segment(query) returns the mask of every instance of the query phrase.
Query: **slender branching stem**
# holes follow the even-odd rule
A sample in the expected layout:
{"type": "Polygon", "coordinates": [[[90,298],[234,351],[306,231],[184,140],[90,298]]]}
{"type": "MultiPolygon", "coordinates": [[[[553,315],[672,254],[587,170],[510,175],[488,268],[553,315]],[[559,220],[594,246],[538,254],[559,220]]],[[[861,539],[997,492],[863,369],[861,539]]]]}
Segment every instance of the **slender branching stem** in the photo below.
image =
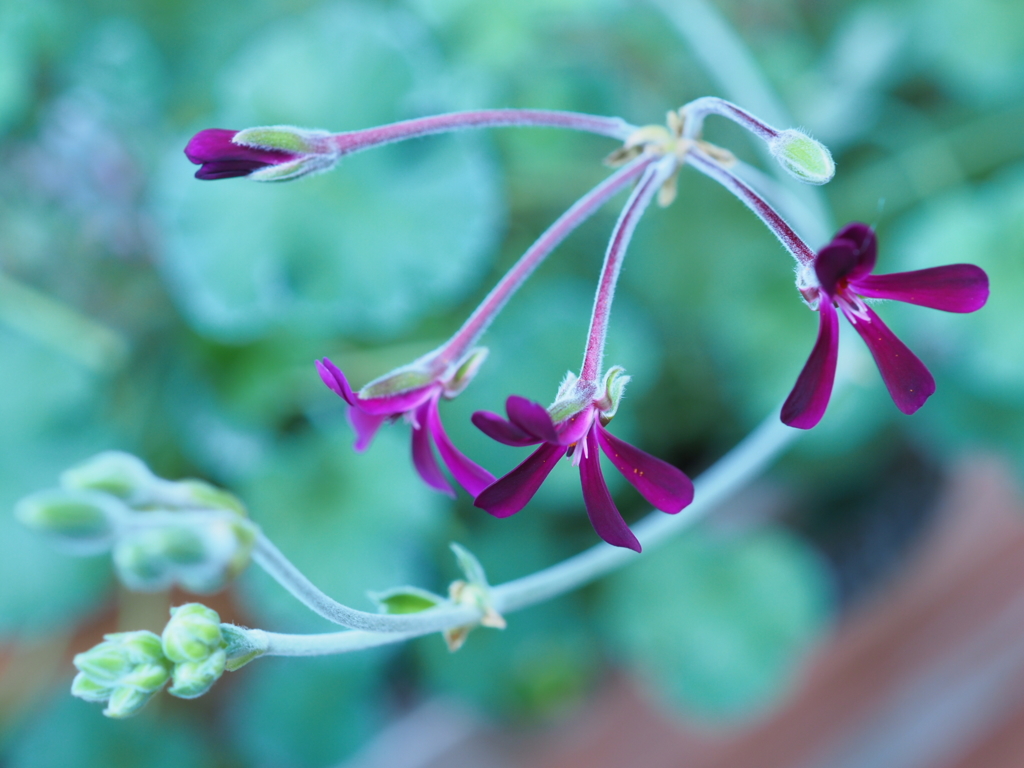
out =
{"type": "Polygon", "coordinates": [[[686,162],[693,167],[721,184],[736,196],[762,220],[797,261],[802,264],[808,265],[813,263],[815,254],[803,240],[771,205],[754,190],[721,164],[696,148],[691,148],[686,157],[686,162]]]}
{"type": "MultiPolygon", "coordinates": [[[[714,510],[716,506],[743,488],[763,471],[802,431],[787,427],[780,423],[777,409],[754,431],[695,481],[695,502],[677,515],[670,516],[654,511],[633,528],[646,553],[680,534],[714,510]]],[[[265,655],[300,656],[339,654],[397,642],[438,631],[474,623],[483,615],[478,609],[460,606],[446,606],[421,613],[379,618],[406,619],[407,629],[400,631],[354,631],[309,635],[296,635],[249,630],[253,641],[265,649],[265,655]]],[[[551,567],[492,588],[490,592],[491,607],[501,614],[507,614],[553,598],[587,584],[636,559],[632,551],[602,543],[551,567]]]]}
{"type": "Polygon", "coordinates": [[[691,102],[684,106],[685,120],[683,130],[683,137],[694,140],[700,136],[703,126],[703,122],[706,116],[713,114],[725,117],[745,128],[766,142],[770,141],[779,135],[779,131],[745,110],[730,102],[716,97],[702,97],[691,102]]]}
{"type": "Polygon", "coordinates": [[[656,158],[648,154],[636,159],[610,176],[581,198],[543,233],[496,285],[458,331],[437,353],[439,364],[453,363],[464,355],[477,341],[510,298],[545,259],[565,238],[605,204],[611,198],[637,179],[656,158]]]}
{"type": "Polygon", "coordinates": [[[471,128],[514,127],[552,127],[587,132],[623,141],[637,128],[620,118],[598,116],[562,111],[523,109],[495,109],[458,112],[412,119],[366,129],[334,134],[332,139],[340,154],[345,155],[381,145],[432,134],[444,133],[471,128]]]}
{"type": "Polygon", "coordinates": [[[581,385],[594,384],[601,374],[601,368],[612,302],[623,259],[637,224],[644,212],[659,189],[678,167],[678,161],[673,155],[667,155],[647,168],[627,202],[613,230],[600,275],[579,380],[581,385]]]}

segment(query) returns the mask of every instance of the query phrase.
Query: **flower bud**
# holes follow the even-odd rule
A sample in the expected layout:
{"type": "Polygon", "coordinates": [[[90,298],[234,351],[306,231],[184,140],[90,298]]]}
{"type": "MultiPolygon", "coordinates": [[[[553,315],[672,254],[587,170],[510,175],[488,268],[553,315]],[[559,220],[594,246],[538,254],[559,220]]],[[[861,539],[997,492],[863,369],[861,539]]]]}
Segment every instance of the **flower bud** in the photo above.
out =
{"type": "Polygon", "coordinates": [[[768,142],[770,153],[789,174],[803,182],[816,185],[825,184],[833,178],[835,171],[835,163],[827,147],[796,129],[786,129],[768,142]]]}
{"type": "Polygon", "coordinates": [[[105,635],[105,641],[85,652],[76,655],[73,662],[79,672],[72,684],[72,694],[91,702],[108,701],[104,714],[113,718],[121,718],[136,714],[170,679],[171,663],[163,654],[160,638],[150,631],[138,631],[105,635]]]}
{"type": "Polygon", "coordinates": [[[227,658],[225,650],[217,650],[201,661],[184,662],[176,664],[173,671],[173,682],[168,692],[177,697],[187,699],[196,698],[206,693],[221,676],[225,670],[227,658]]]}
{"type": "Polygon", "coordinates": [[[331,134],[325,131],[305,129],[289,126],[251,127],[238,132],[232,139],[233,144],[254,149],[281,152],[285,157],[295,156],[290,160],[261,167],[248,174],[249,178],[258,181],[284,181],[329,170],[336,164],[340,153],[331,141],[331,134]]]}
{"type": "Polygon", "coordinates": [[[32,529],[53,537],[63,545],[77,554],[95,554],[108,550],[112,544],[119,524],[130,514],[130,510],[115,497],[97,491],[83,490],[74,491],[54,489],[35,493],[20,500],[15,507],[15,515],[21,523],[32,529]]]}
{"type": "Polygon", "coordinates": [[[234,671],[267,652],[267,645],[265,634],[258,630],[252,630],[230,624],[221,624],[221,630],[225,644],[226,660],[226,670],[234,671]]]}
{"type": "Polygon", "coordinates": [[[213,653],[224,647],[224,639],[221,632],[219,615],[211,609],[199,603],[189,603],[170,609],[171,617],[162,634],[161,641],[164,655],[174,663],[197,662],[205,660],[213,653]]]}
{"type": "Polygon", "coordinates": [[[62,473],[60,483],[63,488],[70,490],[92,490],[105,492],[131,503],[147,498],[152,487],[158,480],[143,461],[133,455],[118,451],[106,451],[96,455],[62,473]]]}

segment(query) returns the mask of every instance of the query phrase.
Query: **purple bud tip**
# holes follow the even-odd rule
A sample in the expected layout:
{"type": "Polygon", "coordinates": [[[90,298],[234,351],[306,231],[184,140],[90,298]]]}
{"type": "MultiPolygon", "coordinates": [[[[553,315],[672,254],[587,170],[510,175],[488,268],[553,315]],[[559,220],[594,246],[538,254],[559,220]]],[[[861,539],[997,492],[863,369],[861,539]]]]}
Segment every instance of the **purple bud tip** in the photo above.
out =
{"type": "Polygon", "coordinates": [[[193,163],[201,166],[194,176],[199,179],[208,180],[246,176],[254,171],[268,166],[281,164],[296,159],[297,155],[278,150],[260,149],[238,145],[232,141],[237,131],[222,129],[205,129],[193,136],[184,151],[188,159],[193,163]]]}

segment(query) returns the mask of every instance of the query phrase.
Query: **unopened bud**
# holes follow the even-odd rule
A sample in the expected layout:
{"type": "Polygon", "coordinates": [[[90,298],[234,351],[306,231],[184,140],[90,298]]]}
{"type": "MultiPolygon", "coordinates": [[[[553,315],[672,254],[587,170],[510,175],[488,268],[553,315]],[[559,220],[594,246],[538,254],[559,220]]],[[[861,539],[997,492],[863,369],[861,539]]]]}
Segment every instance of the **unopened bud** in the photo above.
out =
{"type": "Polygon", "coordinates": [[[118,525],[131,512],[124,504],[112,496],[97,491],[81,490],[72,491],[55,489],[35,493],[20,500],[15,507],[15,514],[20,522],[30,528],[52,537],[67,548],[78,554],[95,554],[108,550],[112,544],[118,525]]]}
{"type": "Polygon", "coordinates": [[[79,672],[72,684],[72,694],[91,702],[109,702],[103,714],[113,718],[121,718],[136,714],[170,679],[171,663],[163,654],[160,638],[150,631],[138,631],[105,635],[105,641],[85,652],[76,655],[73,662],[79,672]]]}
{"type": "Polygon", "coordinates": [[[61,473],[60,483],[63,488],[71,490],[90,490],[101,491],[117,497],[129,503],[140,501],[148,497],[151,488],[158,480],[143,461],[135,456],[121,451],[105,451],[61,473]]]}
{"type": "Polygon", "coordinates": [[[227,657],[225,650],[217,650],[201,661],[179,663],[175,665],[173,672],[173,682],[168,692],[177,697],[187,699],[196,698],[206,693],[225,671],[227,657]]]}
{"type": "Polygon", "coordinates": [[[202,661],[224,646],[224,640],[220,627],[220,619],[217,612],[199,603],[190,603],[170,608],[171,617],[162,634],[161,641],[164,655],[173,662],[178,663],[202,661]]]}
{"type": "Polygon", "coordinates": [[[825,184],[833,178],[835,171],[835,163],[827,147],[796,129],[786,129],[768,142],[770,152],[773,156],[788,173],[799,180],[809,184],[820,185],[825,184]]]}
{"type": "Polygon", "coordinates": [[[238,146],[284,153],[285,157],[292,155],[298,156],[284,162],[269,164],[252,171],[248,176],[255,181],[285,181],[330,170],[336,163],[339,157],[338,149],[331,140],[331,134],[325,131],[305,129],[289,126],[270,126],[244,129],[235,134],[231,141],[238,146]]]}

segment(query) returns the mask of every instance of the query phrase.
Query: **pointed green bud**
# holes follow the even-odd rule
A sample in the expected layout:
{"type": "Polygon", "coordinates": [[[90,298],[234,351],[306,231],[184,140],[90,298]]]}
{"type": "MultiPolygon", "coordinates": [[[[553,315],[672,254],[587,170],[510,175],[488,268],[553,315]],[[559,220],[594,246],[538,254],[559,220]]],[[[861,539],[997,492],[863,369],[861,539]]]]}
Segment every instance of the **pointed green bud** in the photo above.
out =
{"type": "Polygon", "coordinates": [[[110,549],[119,526],[131,511],[117,498],[97,491],[53,489],[36,493],[22,499],[15,506],[15,514],[18,520],[27,527],[52,537],[62,545],[77,554],[95,554],[110,549]]]}
{"type": "Polygon", "coordinates": [[[211,609],[199,603],[190,603],[171,608],[171,618],[163,631],[161,641],[164,655],[175,663],[198,662],[203,661],[224,647],[224,639],[221,631],[219,615],[211,609]]]}
{"type": "Polygon", "coordinates": [[[61,473],[60,483],[63,488],[70,490],[92,490],[105,492],[131,503],[147,498],[153,485],[159,481],[143,461],[128,453],[117,451],[105,451],[61,473]]]}
{"type": "Polygon", "coordinates": [[[215,651],[203,660],[180,663],[176,664],[173,671],[173,684],[167,691],[176,697],[190,699],[198,697],[206,693],[225,671],[227,658],[225,650],[220,649],[215,651]]]}
{"type": "Polygon", "coordinates": [[[411,586],[404,586],[377,593],[372,592],[368,595],[376,602],[381,612],[388,614],[410,614],[424,611],[446,602],[445,598],[419,588],[411,586]]]}
{"type": "Polygon", "coordinates": [[[771,154],[789,174],[801,181],[815,185],[825,184],[833,178],[835,171],[835,163],[827,147],[803,133],[794,129],[786,129],[768,143],[771,154]]]}
{"type": "Polygon", "coordinates": [[[599,415],[602,425],[606,425],[614,418],[624,393],[625,387],[632,378],[625,374],[625,369],[620,366],[614,366],[607,372],[604,383],[604,393],[598,401],[599,415]]]}
{"type": "Polygon", "coordinates": [[[75,656],[73,662],[79,672],[72,684],[72,694],[88,701],[97,702],[108,700],[108,705],[104,712],[108,717],[121,718],[134,714],[156,693],[166,684],[170,677],[171,663],[163,654],[160,638],[148,631],[107,634],[104,641],[91,649],[75,656]]]}
{"type": "Polygon", "coordinates": [[[123,719],[137,714],[157,692],[145,692],[126,686],[115,689],[109,699],[107,707],[102,711],[105,716],[115,719],[123,719]]]}
{"type": "Polygon", "coordinates": [[[470,584],[479,585],[484,587],[488,587],[488,583],[485,571],[482,565],[479,561],[469,550],[457,543],[451,541],[450,548],[456,557],[456,562],[470,584]]]}
{"type": "Polygon", "coordinates": [[[444,396],[448,399],[452,399],[460,394],[466,388],[476,375],[489,354],[488,347],[478,347],[471,350],[458,362],[455,372],[444,384],[444,396]]]}

